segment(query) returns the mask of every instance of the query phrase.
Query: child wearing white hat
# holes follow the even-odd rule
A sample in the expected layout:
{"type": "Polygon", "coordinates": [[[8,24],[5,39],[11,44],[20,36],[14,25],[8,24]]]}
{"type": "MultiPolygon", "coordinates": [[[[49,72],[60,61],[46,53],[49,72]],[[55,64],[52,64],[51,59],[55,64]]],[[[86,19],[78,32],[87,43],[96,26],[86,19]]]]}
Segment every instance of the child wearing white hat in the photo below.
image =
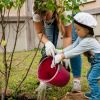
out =
{"type": "Polygon", "coordinates": [[[56,64],[63,60],[63,59],[67,59],[83,53],[86,52],[88,59],[88,60],[91,65],[91,67],[88,73],[87,77],[91,92],[90,90],[90,92],[85,94],[86,97],[90,99],[88,100],[100,100],[100,87],[99,83],[100,77],[100,43],[93,37],[94,35],[94,31],[92,30],[96,27],[97,23],[97,22],[93,16],[88,13],[82,12],[80,12],[74,16],[74,19],[76,31],[78,35],[78,38],[73,44],[66,48],[62,50],[62,52],[56,55],[55,56],[52,62],[51,68],[55,67],[55,63],[56,64]]]}

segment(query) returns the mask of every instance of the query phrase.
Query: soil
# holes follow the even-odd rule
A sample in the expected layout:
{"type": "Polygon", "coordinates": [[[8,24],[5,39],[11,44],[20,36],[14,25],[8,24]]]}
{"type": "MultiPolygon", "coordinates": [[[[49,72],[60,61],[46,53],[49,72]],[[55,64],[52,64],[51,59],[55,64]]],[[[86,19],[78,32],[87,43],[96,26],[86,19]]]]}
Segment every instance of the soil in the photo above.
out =
{"type": "MultiPolygon", "coordinates": [[[[6,96],[5,100],[8,100],[6,99],[12,96],[12,90],[11,89],[7,89],[6,92],[6,96]]],[[[0,90],[0,100],[1,100],[1,96],[3,92],[4,94],[4,89],[0,90]]]]}
{"type": "Polygon", "coordinates": [[[36,100],[36,98],[33,98],[31,94],[26,92],[19,94],[16,98],[16,100],[36,100]]]}
{"type": "Polygon", "coordinates": [[[62,98],[61,100],[87,100],[89,99],[85,98],[83,93],[82,92],[80,93],[74,93],[70,92],[70,93],[65,94],[62,98]]]}
{"type": "MultiPolygon", "coordinates": [[[[75,93],[69,92],[65,94],[60,100],[87,100],[89,99],[85,98],[83,93],[82,92],[78,93],[75,93]]],[[[17,94],[16,100],[37,100],[36,96],[34,97],[29,93],[25,92],[23,93],[22,93],[18,95],[17,94]]],[[[8,99],[11,95],[11,91],[9,90],[7,90],[6,96],[8,97],[4,100],[8,100],[8,99]]],[[[56,99],[58,98],[54,99],[52,100],[58,100],[56,99]]],[[[44,99],[47,100],[49,99],[44,99]]],[[[0,98],[1,98],[1,97],[0,96],[0,98]]]]}
{"type": "MultiPolygon", "coordinates": [[[[70,92],[66,94],[59,100],[87,100],[89,99],[85,98],[82,92],[80,93],[74,93],[70,92]]],[[[37,100],[37,99],[33,97],[28,93],[24,93],[20,94],[19,96],[17,96],[16,100],[37,100]]],[[[54,99],[52,100],[58,100],[56,99],[58,98],[54,99]]],[[[44,99],[47,100],[49,99],[44,99]]],[[[42,99],[41,98],[41,100],[42,100],[42,99]]]]}

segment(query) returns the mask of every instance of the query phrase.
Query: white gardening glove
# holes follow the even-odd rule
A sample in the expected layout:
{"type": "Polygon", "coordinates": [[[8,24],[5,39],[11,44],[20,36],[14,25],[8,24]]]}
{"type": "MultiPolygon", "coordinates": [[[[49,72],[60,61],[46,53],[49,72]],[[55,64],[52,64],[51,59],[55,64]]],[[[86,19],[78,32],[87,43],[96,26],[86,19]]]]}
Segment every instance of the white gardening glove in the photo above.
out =
{"type": "Polygon", "coordinates": [[[63,59],[64,66],[67,70],[70,64],[70,59],[63,59]]]}
{"type": "Polygon", "coordinates": [[[62,54],[58,54],[54,56],[52,61],[51,68],[54,68],[56,64],[60,63],[62,60],[62,54]]]}
{"type": "Polygon", "coordinates": [[[55,47],[52,42],[49,41],[45,43],[45,48],[47,57],[48,56],[54,56],[55,54],[55,47]]]}
{"type": "MultiPolygon", "coordinates": [[[[63,61],[67,67],[70,63],[70,59],[63,59],[63,61]]],[[[62,50],[64,49],[55,49],[55,53],[58,54],[65,52],[62,50]]]]}

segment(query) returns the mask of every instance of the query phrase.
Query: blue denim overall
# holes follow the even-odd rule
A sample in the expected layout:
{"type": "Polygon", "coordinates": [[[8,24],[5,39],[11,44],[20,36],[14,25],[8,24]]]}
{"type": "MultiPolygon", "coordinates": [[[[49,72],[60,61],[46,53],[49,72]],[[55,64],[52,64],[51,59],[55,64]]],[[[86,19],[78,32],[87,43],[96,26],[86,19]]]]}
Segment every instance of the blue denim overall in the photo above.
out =
{"type": "MultiPolygon", "coordinates": [[[[76,78],[81,77],[81,70],[82,62],[81,55],[78,55],[70,59],[71,66],[72,70],[73,77],[76,78]]],[[[75,41],[77,38],[78,37],[76,31],[75,32],[74,21],[72,24],[72,43],[75,42],[75,41]]]]}
{"type": "Polygon", "coordinates": [[[91,98],[90,96],[89,100],[100,100],[100,81],[99,83],[100,77],[100,53],[97,54],[97,52],[94,56],[88,57],[88,61],[90,62],[91,66],[91,67],[88,73],[87,77],[88,81],[91,91],[91,98]]]}
{"type": "MultiPolygon", "coordinates": [[[[52,23],[48,23],[44,22],[44,32],[46,35],[49,41],[51,41],[54,45],[56,48],[58,38],[58,34],[59,32],[56,20],[52,23]]],[[[46,54],[45,53],[45,47],[43,47],[41,51],[42,57],[42,59],[45,58],[46,54]]]]}
{"type": "Polygon", "coordinates": [[[44,29],[46,35],[48,38],[54,45],[56,48],[58,37],[58,32],[59,32],[56,20],[52,23],[48,23],[44,22],[44,27],[45,31],[44,29]]]}

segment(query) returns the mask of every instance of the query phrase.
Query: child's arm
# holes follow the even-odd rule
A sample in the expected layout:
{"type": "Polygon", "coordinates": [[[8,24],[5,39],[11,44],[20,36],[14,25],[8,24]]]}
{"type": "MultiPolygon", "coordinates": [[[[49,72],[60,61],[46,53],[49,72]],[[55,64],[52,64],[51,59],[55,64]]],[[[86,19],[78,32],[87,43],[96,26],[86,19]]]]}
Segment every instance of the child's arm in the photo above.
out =
{"type": "Polygon", "coordinates": [[[62,58],[70,58],[76,56],[85,52],[93,49],[93,48],[92,44],[91,46],[92,42],[90,38],[86,38],[84,39],[75,47],[68,51],[65,51],[64,53],[64,57],[62,58]]]}
{"type": "Polygon", "coordinates": [[[81,42],[75,46],[75,47],[68,51],[63,52],[65,53],[58,54],[55,56],[52,62],[52,66],[54,67],[54,65],[58,63],[64,59],[67,59],[75,56],[87,51],[92,50],[93,50],[93,45],[95,44],[91,44],[94,42],[90,40],[92,39],[88,38],[84,38],[86,39],[81,40],[81,42]]]}
{"type": "Polygon", "coordinates": [[[80,38],[78,37],[74,43],[63,49],[63,52],[65,52],[73,49],[79,42],[80,38]]]}

